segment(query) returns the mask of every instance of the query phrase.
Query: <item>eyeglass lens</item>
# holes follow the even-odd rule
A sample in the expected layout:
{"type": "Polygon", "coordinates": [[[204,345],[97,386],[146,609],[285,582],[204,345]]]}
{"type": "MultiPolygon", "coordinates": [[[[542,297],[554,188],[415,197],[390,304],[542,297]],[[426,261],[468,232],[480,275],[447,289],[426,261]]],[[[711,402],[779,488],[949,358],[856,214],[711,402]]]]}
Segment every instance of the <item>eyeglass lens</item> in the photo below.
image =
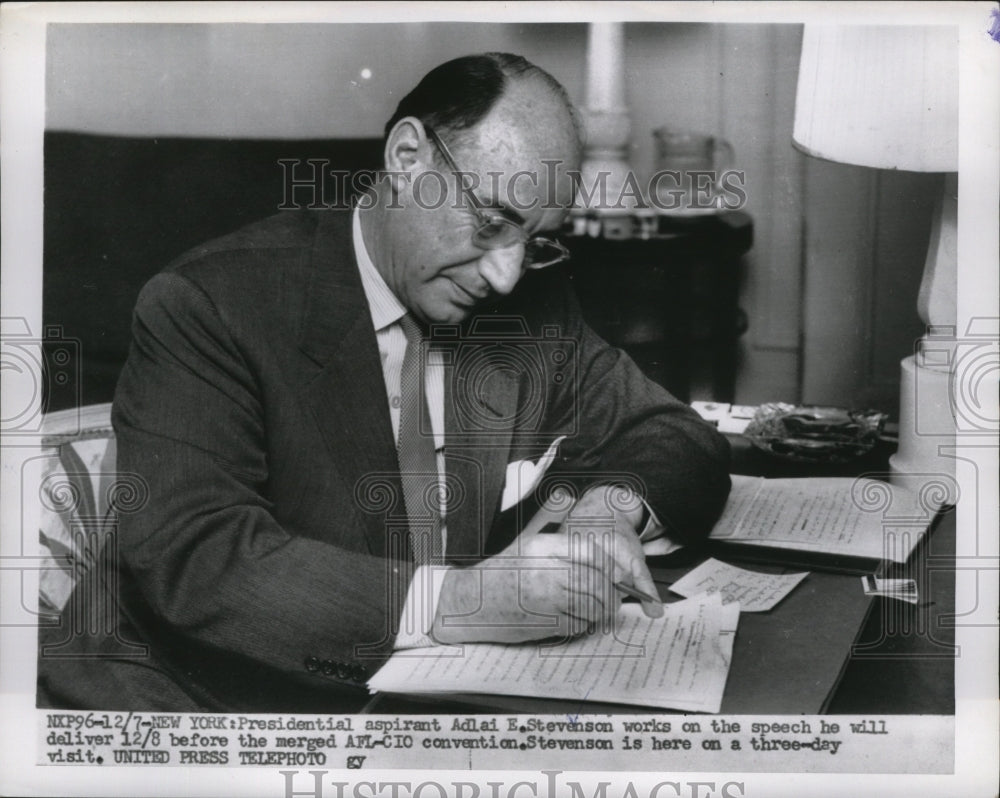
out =
{"type": "MultiPolygon", "coordinates": [[[[473,243],[484,248],[503,248],[511,246],[520,241],[525,241],[524,261],[527,268],[541,268],[564,260],[569,255],[562,247],[542,237],[526,238],[521,226],[510,220],[499,217],[490,218],[481,212],[482,222],[474,234],[473,243]]],[[[451,169],[457,174],[458,168],[448,148],[436,133],[429,127],[425,127],[426,131],[441,153],[451,169]]]]}

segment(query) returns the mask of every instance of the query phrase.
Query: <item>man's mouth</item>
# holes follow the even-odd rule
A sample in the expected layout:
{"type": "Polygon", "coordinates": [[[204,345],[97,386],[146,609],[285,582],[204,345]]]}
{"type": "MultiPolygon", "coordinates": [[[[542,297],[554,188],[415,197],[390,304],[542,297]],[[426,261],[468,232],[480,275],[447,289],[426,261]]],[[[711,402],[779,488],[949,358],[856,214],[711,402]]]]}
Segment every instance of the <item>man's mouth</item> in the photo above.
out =
{"type": "Polygon", "coordinates": [[[451,281],[457,290],[456,292],[459,297],[458,304],[470,307],[481,304],[488,298],[488,293],[475,293],[465,288],[455,281],[451,281]]]}

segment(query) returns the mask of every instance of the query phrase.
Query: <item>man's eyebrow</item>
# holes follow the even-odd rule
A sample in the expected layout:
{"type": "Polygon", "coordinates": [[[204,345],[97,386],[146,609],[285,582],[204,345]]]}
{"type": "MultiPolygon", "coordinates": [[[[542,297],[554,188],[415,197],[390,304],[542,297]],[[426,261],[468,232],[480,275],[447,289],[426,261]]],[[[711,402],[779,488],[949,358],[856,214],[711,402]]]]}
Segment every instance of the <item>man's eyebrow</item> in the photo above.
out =
{"type": "Polygon", "coordinates": [[[526,220],[524,216],[514,209],[502,203],[490,194],[488,199],[476,196],[474,192],[466,187],[465,192],[471,197],[473,202],[482,210],[491,212],[500,215],[521,226],[526,225],[526,220]]]}
{"type": "Polygon", "coordinates": [[[526,219],[514,209],[500,205],[491,206],[491,209],[521,226],[525,226],[526,219]]]}
{"type": "MultiPolygon", "coordinates": [[[[527,224],[527,220],[517,211],[512,208],[498,204],[483,205],[485,209],[509,219],[524,229],[527,224]]],[[[553,225],[547,225],[543,228],[534,230],[530,235],[533,236],[553,236],[558,234],[561,230],[563,226],[563,221],[553,225]]],[[[476,197],[477,201],[482,202],[480,198],[476,197]]]]}

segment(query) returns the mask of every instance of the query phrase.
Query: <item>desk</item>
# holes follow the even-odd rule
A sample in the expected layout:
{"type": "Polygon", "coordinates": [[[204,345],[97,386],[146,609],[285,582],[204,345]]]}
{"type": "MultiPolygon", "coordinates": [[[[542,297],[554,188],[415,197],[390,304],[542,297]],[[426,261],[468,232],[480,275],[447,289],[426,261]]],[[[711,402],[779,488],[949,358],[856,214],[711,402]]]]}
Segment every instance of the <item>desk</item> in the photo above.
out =
{"type": "MultiPolygon", "coordinates": [[[[919,605],[864,596],[858,576],[814,572],[774,609],[766,613],[741,614],[721,714],[954,714],[954,628],[948,625],[954,615],[954,563],[956,524],[954,509],[941,514],[936,524],[905,565],[889,566],[885,576],[914,578],[918,583],[919,605]]],[[[459,701],[384,695],[369,711],[394,714],[461,713],[575,714],[581,712],[581,703],[548,699],[485,695],[464,697],[459,701]]],[[[668,591],[669,585],[705,558],[703,551],[683,550],[668,557],[648,560],[663,601],[681,600],[668,591]]],[[[736,473],[774,469],[768,476],[803,476],[801,466],[784,473],[786,465],[735,441],[733,469],[736,473]]],[[[883,446],[859,464],[817,469],[827,475],[867,472],[880,473],[880,461],[892,451],[883,446]]],[[[596,713],[662,714],[663,710],[587,702],[585,711],[596,713]]],[[[796,570],[752,565],[752,569],[786,573],[796,570]]]]}
{"type": "Polygon", "coordinates": [[[916,579],[920,603],[916,605],[876,598],[867,623],[854,647],[843,677],[827,709],[828,713],[851,714],[954,714],[955,630],[955,580],[956,512],[952,509],[942,515],[929,537],[907,564],[888,568],[887,576],[916,579]]]}
{"type": "MultiPolygon", "coordinates": [[[[930,534],[905,565],[891,565],[885,576],[916,579],[920,599],[917,606],[881,598],[874,599],[866,622],[852,648],[841,681],[831,697],[826,712],[844,714],[954,714],[954,642],[956,521],[954,508],[942,513],[930,534]]],[[[733,452],[732,473],[779,478],[807,476],[857,476],[862,474],[885,478],[888,473],[888,461],[896,446],[881,440],[866,456],[846,464],[803,466],[769,456],[752,446],[744,436],[727,435],[733,452]]]]}

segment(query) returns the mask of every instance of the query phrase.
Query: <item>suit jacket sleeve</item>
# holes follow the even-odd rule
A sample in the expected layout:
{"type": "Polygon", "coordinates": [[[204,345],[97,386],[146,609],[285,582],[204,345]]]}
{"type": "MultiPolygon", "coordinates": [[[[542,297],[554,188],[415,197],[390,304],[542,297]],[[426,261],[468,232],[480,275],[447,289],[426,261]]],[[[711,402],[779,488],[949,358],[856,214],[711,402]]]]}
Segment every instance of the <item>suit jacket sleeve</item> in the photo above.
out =
{"type": "Polygon", "coordinates": [[[153,279],[142,292],[133,319],[133,348],[117,389],[113,415],[121,470],[137,474],[148,483],[149,501],[142,511],[120,517],[119,554],[157,622],[184,639],[284,671],[309,684],[319,678],[359,686],[365,674],[359,643],[379,652],[390,651],[400,604],[413,571],[407,563],[353,551],[284,528],[275,519],[267,494],[266,426],[257,377],[208,295],[184,276],[167,272],[153,279]]]}
{"type": "Polygon", "coordinates": [[[588,471],[599,481],[602,473],[633,475],[643,487],[646,500],[665,527],[665,535],[680,543],[691,543],[707,537],[724,504],[730,490],[728,441],[693,411],[647,377],[624,352],[605,343],[583,320],[575,296],[565,280],[555,274],[543,278],[549,284],[547,313],[562,320],[562,335],[576,343],[577,366],[572,380],[550,381],[548,421],[552,429],[577,429],[577,433],[568,437],[561,447],[560,469],[588,471]]]}

